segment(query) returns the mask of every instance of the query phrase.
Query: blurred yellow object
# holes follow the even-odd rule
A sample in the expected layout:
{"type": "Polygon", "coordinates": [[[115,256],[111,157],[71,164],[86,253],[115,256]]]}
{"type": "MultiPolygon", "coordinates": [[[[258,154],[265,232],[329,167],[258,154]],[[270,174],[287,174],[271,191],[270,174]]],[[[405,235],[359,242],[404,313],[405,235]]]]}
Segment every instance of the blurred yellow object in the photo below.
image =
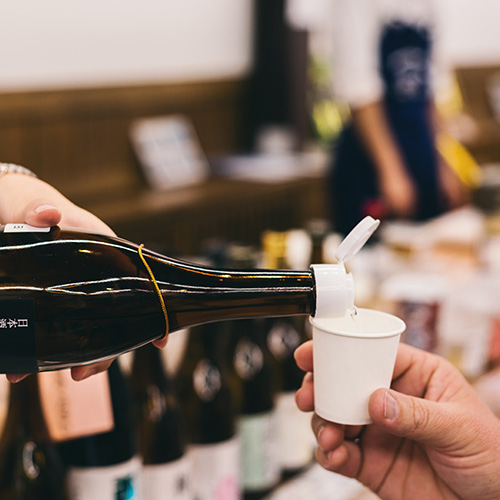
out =
{"type": "Polygon", "coordinates": [[[314,103],[312,110],[312,118],[317,132],[321,140],[326,142],[330,142],[338,138],[339,135],[343,128],[349,113],[348,108],[336,102],[332,99],[325,99],[314,103]]]}
{"type": "Polygon", "coordinates": [[[466,148],[457,140],[450,135],[444,132],[440,132],[436,140],[437,148],[439,152],[464,184],[470,188],[476,188],[481,184],[482,176],[481,168],[466,148]]]}

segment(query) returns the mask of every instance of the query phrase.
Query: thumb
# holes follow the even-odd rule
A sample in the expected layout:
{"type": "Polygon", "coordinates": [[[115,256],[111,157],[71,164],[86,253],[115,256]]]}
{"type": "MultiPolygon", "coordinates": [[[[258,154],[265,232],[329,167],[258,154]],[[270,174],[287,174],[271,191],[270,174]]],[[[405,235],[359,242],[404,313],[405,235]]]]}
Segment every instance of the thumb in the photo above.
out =
{"type": "Polygon", "coordinates": [[[24,211],[24,219],[26,223],[35,226],[50,226],[57,225],[60,221],[62,216],[61,212],[52,202],[40,199],[38,199],[30,202],[26,207],[24,211]]]}
{"type": "Polygon", "coordinates": [[[379,389],[370,397],[369,408],[370,416],[377,426],[394,435],[411,439],[435,447],[448,447],[455,442],[457,425],[460,425],[460,412],[456,412],[455,406],[445,403],[440,403],[410,396],[388,389],[379,389]]]}

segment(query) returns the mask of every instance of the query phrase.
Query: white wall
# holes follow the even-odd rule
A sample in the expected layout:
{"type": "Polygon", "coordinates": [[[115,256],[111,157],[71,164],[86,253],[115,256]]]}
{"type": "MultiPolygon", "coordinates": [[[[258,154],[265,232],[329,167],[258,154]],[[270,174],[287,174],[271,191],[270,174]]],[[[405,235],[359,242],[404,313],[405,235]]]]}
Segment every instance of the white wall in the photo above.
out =
{"type": "MultiPolygon", "coordinates": [[[[5,0],[0,5],[0,91],[11,90],[124,84],[221,78],[246,75],[252,63],[252,0],[5,0]]],[[[500,61],[500,2],[496,0],[439,0],[449,21],[446,36],[448,51],[455,62],[461,64],[479,64],[500,61]]]]}
{"type": "Polygon", "coordinates": [[[251,64],[251,38],[252,0],[4,0],[0,6],[0,90],[30,89],[180,80],[222,78],[245,74],[251,64]]]}
{"type": "Polygon", "coordinates": [[[448,54],[456,64],[467,65],[476,65],[496,63],[500,65],[500,2],[496,0],[440,0],[442,10],[446,17],[444,38],[448,54]]]}

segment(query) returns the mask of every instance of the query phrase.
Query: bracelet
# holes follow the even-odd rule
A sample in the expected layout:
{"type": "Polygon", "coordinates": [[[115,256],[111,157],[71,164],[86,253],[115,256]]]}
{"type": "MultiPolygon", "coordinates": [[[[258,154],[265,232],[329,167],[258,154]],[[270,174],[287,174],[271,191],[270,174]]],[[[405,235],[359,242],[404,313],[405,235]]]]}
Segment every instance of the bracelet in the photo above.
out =
{"type": "Polygon", "coordinates": [[[11,173],[15,173],[37,178],[38,177],[35,173],[28,169],[22,166],[16,164],[10,163],[0,163],[0,177],[7,174],[11,173]]]}

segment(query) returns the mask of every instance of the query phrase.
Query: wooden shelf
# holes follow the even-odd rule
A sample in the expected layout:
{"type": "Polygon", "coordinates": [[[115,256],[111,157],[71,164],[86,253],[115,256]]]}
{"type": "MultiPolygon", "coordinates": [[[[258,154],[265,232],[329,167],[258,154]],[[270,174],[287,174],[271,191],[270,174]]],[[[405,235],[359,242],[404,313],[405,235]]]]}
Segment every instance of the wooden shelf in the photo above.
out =
{"type": "Polygon", "coordinates": [[[122,192],[118,195],[104,199],[90,201],[82,205],[108,223],[119,236],[138,242],[144,242],[177,254],[191,254],[199,252],[201,243],[208,238],[220,238],[258,244],[263,229],[285,230],[294,227],[303,227],[310,218],[324,217],[326,213],[325,205],[324,178],[306,178],[274,184],[213,178],[203,184],[170,191],[156,192],[145,188],[122,192]]]}

